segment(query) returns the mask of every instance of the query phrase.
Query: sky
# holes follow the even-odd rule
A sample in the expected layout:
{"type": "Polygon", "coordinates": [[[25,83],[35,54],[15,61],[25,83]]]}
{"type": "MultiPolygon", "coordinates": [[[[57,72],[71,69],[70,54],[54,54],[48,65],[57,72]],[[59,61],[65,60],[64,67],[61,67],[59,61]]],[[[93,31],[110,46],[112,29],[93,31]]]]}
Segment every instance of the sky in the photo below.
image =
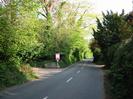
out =
{"type": "Polygon", "coordinates": [[[112,10],[114,12],[119,12],[119,14],[122,10],[123,8],[127,14],[128,12],[132,11],[133,2],[132,4],[132,2],[133,0],[69,0],[70,2],[75,3],[79,3],[80,2],[82,4],[90,5],[90,3],[92,7],[94,12],[99,13],[103,12],[101,11],[106,12],[108,10],[112,10]]]}
{"type": "MultiPolygon", "coordinates": [[[[106,12],[108,10],[112,10],[114,12],[119,12],[119,14],[122,10],[123,8],[127,14],[128,12],[132,11],[133,7],[133,3],[132,2],[133,0],[67,0],[65,1],[69,1],[73,3],[79,3],[80,2],[82,4],[90,5],[90,3],[92,7],[94,12],[99,13],[103,12],[101,11],[106,12]]],[[[0,1],[1,3],[1,0],[0,1]]]]}
{"type": "MultiPolygon", "coordinates": [[[[123,8],[126,14],[132,11],[133,9],[133,4],[132,2],[133,0],[69,0],[71,3],[76,4],[76,3],[79,4],[79,3],[83,5],[88,6],[90,5],[91,6],[91,10],[90,10],[91,12],[97,14],[95,15],[99,15],[96,17],[101,17],[102,12],[106,13],[107,11],[108,9],[108,11],[113,10],[111,11],[121,13],[123,8]]],[[[88,39],[88,40],[94,37],[90,34],[84,39],[88,39]]],[[[89,22],[92,24],[96,24],[96,20],[93,20],[89,22]]]]}
{"type": "Polygon", "coordinates": [[[122,10],[123,8],[127,14],[128,12],[132,11],[133,2],[132,4],[132,2],[133,0],[90,0],[96,12],[100,13],[101,11],[105,12],[107,10],[111,10],[115,12],[119,12],[119,14],[122,10]]]}

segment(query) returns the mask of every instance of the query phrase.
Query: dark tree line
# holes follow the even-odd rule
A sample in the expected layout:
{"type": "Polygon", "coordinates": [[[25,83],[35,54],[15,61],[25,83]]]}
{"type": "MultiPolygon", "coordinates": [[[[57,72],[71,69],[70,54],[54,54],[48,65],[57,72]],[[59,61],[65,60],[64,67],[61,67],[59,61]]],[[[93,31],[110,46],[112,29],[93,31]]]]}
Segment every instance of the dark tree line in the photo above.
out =
{"type": "Polygon", "coordinates": [[[112,99],[132,99],[133,97],[132,93],[133,91],[132,84],[133,86],[133,81],[131,76],[133,75],[133,56],[132,58],[133,52],[133,18],[131,18],[132,14],[133,13],[127,14],[125,15],[123,11],[121,14],[111,12],[107,12],[107,14],[104,14],[103,12],[103,19],[101,22],[98,18],[97,21],[97,30],[94,30],[94,39],[92,43],[91,44],[91,48],[94,53],[94,58],[97,60],[94,60],[95,62],[100,61],[102,61],[110,71],[109,78],[110,76],[110,80],[112,87],[112,91],[114,95],[114,98],[112,99]]]}

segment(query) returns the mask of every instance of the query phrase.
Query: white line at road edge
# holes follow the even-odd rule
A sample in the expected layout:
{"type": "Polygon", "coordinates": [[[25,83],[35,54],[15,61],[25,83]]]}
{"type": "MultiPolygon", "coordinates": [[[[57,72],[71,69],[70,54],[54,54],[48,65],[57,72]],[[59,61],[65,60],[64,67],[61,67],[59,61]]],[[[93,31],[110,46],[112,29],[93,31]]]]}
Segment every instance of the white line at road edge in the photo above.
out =
{"type": "Polygon", "coordinates": [[[74,78],[71,77],[65,82],[68,83],[74,78]]]}
{"type": "Polygon", "coordinates": [[[79,71],[77,71],[77,74],[81,72],[79,71]]]}
{"type": "Polygon", "coordinates": [[[42,99],[48,99],[48,96],[47,96],[42,99]]]}

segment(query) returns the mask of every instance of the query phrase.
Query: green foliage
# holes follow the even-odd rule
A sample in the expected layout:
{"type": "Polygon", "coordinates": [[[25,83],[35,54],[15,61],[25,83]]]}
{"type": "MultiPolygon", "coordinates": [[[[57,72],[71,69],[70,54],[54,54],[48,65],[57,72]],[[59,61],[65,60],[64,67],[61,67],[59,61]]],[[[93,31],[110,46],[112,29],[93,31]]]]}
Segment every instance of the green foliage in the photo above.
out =
{"type": "Polygon", "coordinates": [[[116,43],[118,44],[112,45],[112,46],[108,48],[107,57],[109,57],[108,60],[110,64],[111,67],[113,64],[113,62],[112,62],[115,56],[115,55],[117,48],[120,48],[118,47],[122,44],[120,43],[116,43]]]}
{"type": "Polygon", "coordinates": [[[93,62],[95,63],[102,64],[103,62],[103,56],[101,52],[101,48],[100,47],[95,39],[91,39],[93,40],[90,42],[90,48],[93,53],[93,58],[94,56],[93,62]]]}
{"type": "Polygon", "coordinates": [[[1,6],[0,7],[0,82],[1,80],[0,85],[4,87],[14,85],[18,83],[22,83],[35,77],[34,74],[31,69],[30,66],[26,65],[21,65],[24,64],[30,63],[34,60],[40,59],[40,58],[45,60],[42,61],[53,60],[54,56],[57,52],[61,53],[61,59],[60,64],[62,64],[62,68],[63,67],[67,66],[63,64],[70,64],[74,62],[82,60],[86,56],[89,51],[87,43],[84,39],[85,34],[83,33],[85,32],[82,28],[83,24],[83,20],[85,13],[82,14],[82,15],[78,13],[77,8],[75,8],[70,4],[66,2],[56,2],[50,0],[44,1],[46,0],[40,0],[40,2],[37,0],[9,0],[11,1],[7,2],[1,6]],[[54,4],[56,3],[56,7],[54,4]]]}
{"type": "Polygon", "coordinates": [[[0,14],[1,12],[0,21],[0,31],[1,29],[0,34],[0,53],[1,55],[0,60],[3,61],[8,61],[13,57],[15,56],[16,50],[15,38],[14,31],[14,27],[12,26],[11,25],[9,18],[4,14],[1,13],[5,13],[6,10],[1,8],[0,9],[0,14]]]}
{"type": "Polygon", "coordinates": [[[0,82],[1,80],[0,85],[0,89],[3,88],[11,86],[18,84],[25,83],[23,82],[27,80],[27,79],[25,75],[24,76],[23,72],[20,72],[18,67],[15,66],[10,64],[11,63],[0,63],[0,82]]]}
{"type": "Polygon", "coordinates": [[[30,65],[28,64],[22,64],[19,70],[21,72],[24,74],[27,80],[32,80],[36,78],[38,78],[33,71],[30,65]]]}
{"type": "MultiPolygon", "coordinates": [[[[83,24],[82,17],[81,17],[78,19],[75,17],[79,15],[76,14],[78,13],[73,11],[75,10],[71,9],[72,8],[69,4],[65,2],[61,2],[57,7],[56,9],[57,9],[55,13],[52,17],[53,18],[49,19],[48,20],[46,15],[42,21],[49,23],[50,19],[51,21],[50,22],[55,22],[51,24],[46,25],[45,23],[43,28],[45,28],[41,33],[41,40],[44,46],[44,50],[42,51],[41,55],[43,54],[44,57],[49,57],[53,58],[55,53],[59,52],[64,55],[63,56],[62,60],[67,63],[72,63],[80,60],[84,58],[84,54],[88,51],[88,47],[86,42],[84,39],[83,33],[83,29],[81,29],[81,25],[83,24]],[[68,8],[69,6],[69,11],[68,13],[68,9],[65,8],[68,8]]],[[[52,12],[48,11],[51,16],[52,14],[52,12]]]]}
{"type": "MultiPolygon", "coordinates": [[[[112,99],[131,99],[133,98],[132,91],[133,93],[133,88],[131,87],[133,84],[132,76],[133,74],[133,57],[132,59],[133,53],[133,45],[132,47],[133,42],[132,35],[133,27],[126,20],[127,15],[123,15],[125,14],[123,13],[119,15],[117,13],[109,12],[105,15],[104,13],[103,16],[103,20],[101,23],[99,19],[97,19],[97,31],[94,30],[94,34],[95,42],[93,43],[92,44],[92,51],[95,52],[95,49],[100,48],[100,49],[102,53],[104,62],[105,62],[106,66],[107,66],[111,67],[109,68],[111,72],[110,73],[110,80],[112,87],[112,91],[114,95],[114,98],[112,99]],[[99,46],[95,46],[97,44],[99,46]],[[95,43],[96,42],[96,44],[95,43]]],[[[99,56],[95,56],[98,58],[99,58],[99,56]]]]}
{"type": "Polygon", "coordinates": [[[133,51],[133,45],[132,47],[133,40],[129,40],[128,43],[121,44],[121,46],[119,46],[119,47],[116,51],[114,57],[112,66],[111,70],[111,74],[110,74],[112,81],[112,86],[113,86],[112,90],[115,96],[115,99],[131,99],[133,98],[132,91],[133,93],[133,88],[131,87],[133,84],[132,76],[133,74],[133,57],[132,59],[133,51]]]}
{"type": "Polygon", "coordinates": [[[101,51],[104,56],[104,61],[106,65],[106,66],[110,66],[111,63],[110,63],[108,55],[107,55],[109,47],[113,46],[115,44],[119,43],[128,38],[131,37],[132,30],[130,25],[126,22],[124,13],[122,12],[123,13],[119,15],[118,13],[108,12],[107,12],[106,16],[104,13],[103,16],[103,20],[101,23],[99,19],[97,19],[97,31],[94,30],[94,37],[101,49],[101,51]]]}
{"type": "Polygon", "coordinates": [[[0,82],[1,80],[0,85],[0,90],[4,88],[12,86],[17,84],[21,84],[29,80],[37,78],[37,77],[33,72],[30,66],[28,65],[23,65],[20,67],[14,66],[17,64],[11,64],[11,62],[7,62],[9,63],[0,63],[0,82]]]}
{"type": "MultiPolygon", "coordinates": [[[[13,0],[8,4],[2,7],[1,5],[0,10],[0,52],[0,82],[0,87],[6,87],[22,83],[32,78],[34,78],[33,73],[29,71],[27,72],[21,71],[20,68],[22,68],[21,63],[25,62],[33,57],[39,53],[40,45],[40,43],[38,43],[37,35],[38,27],[39,27],[37,24],[37,17],[34,17],[32,13],[33,13],[33,10],[29,10],[32,12],[30,13],[26,11],[26,6],[24,9],[24,5],[22,8],[22,5],[18,6],[15,4],[22,4],[22,2],[16,0],[16,1],[13,0]]],[[[30,68],[27,68],[27,70],[30,70],[30,68]]],[[[27,5],[28,7],[28,4],[27,5]]]]}

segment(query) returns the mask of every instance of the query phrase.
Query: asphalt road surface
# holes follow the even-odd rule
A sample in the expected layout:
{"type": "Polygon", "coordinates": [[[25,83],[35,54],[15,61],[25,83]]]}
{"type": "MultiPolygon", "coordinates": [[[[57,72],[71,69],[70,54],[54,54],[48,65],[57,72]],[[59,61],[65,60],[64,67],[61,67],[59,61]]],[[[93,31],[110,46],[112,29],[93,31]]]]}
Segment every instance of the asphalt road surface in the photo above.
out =
{"type": "Polygon", "coordinates": [[[70,67],[65,70],[50,77],[43,79],[42,79],[28,83],[18,86],[7,89],[4,91],[0,93],[0,99],[104,99],[104,94],[103,79],[103,75],[102,70],[89,62],[84,62],[86,61],[74,64],[70,67]]]}

